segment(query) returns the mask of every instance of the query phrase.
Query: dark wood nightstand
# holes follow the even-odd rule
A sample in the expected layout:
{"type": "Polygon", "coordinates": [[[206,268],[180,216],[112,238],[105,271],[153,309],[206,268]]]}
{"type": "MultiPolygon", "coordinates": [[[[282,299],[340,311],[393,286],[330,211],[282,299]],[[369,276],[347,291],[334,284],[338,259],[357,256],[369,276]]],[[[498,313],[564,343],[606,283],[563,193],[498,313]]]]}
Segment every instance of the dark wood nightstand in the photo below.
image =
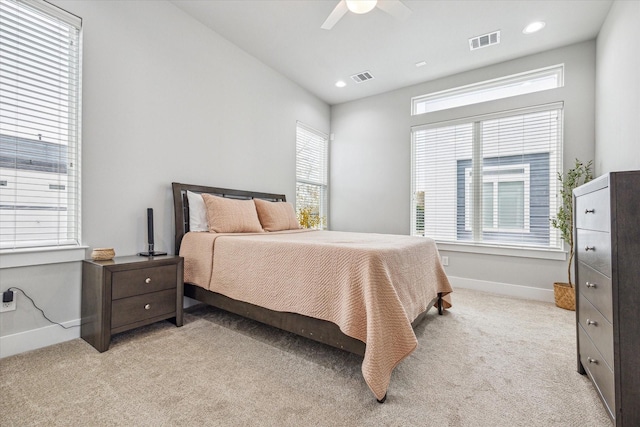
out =
{"type": "Polygon", "coordinates": [[[166,256],[146,258],[138,256],[127,256],[105,261],[84,260],[82,270],[81,337],[101,352],[108,350],[112,335],[169,318],[178,326],[183,325],[183,277],[184,259],[178,256],[166,256]]]}

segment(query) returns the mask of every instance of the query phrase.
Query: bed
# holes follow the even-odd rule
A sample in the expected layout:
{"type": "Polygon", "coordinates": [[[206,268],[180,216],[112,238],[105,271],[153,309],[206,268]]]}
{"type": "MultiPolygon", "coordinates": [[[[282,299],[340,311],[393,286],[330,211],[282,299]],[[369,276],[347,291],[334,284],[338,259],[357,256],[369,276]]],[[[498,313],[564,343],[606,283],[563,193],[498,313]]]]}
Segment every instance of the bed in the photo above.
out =
{"type": "Polygon", "coordinates": [[[450,305],[446,296],[452,289],[442,268],[437,249],[431,239],[405,236],[298,229],[292,206],[286,202],[285,195],[225,189],[196,185],[173,183],[175,226],[175,252],[185,258],[185,295],[215,307],[363,356],[362,374],[367,384],[380,403],[385,401],[392,370],[418,346],[413,327],[422,321],[430,309],[435,306],[440,314],[450,305]],[[203,227],[203,208],[210,221],[203,227]]]}

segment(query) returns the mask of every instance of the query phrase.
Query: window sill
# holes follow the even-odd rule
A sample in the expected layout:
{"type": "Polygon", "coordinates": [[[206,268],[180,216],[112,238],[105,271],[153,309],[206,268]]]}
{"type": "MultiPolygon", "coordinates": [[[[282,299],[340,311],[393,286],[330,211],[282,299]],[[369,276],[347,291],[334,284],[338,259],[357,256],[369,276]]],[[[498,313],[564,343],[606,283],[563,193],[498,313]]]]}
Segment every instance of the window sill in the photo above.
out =
{"type": "Polygon", "coordinates": [[[63,247],[41,248],[31,248],[7,250],[0,250],[0,269],[62,263],[80,261],[85,259],[87,246],[65,246],[63,247]]]}
{"type": "Polygon", "coordinates": [[[439,251],[459,252],[472,253],[491,255],[529,258],[567,261],[567,252],[563,250],[539,249],[534,248],[508,247],[504,246],[500,247],[477,244],[454,243],[446,242],[436,242],[439,251]]]}

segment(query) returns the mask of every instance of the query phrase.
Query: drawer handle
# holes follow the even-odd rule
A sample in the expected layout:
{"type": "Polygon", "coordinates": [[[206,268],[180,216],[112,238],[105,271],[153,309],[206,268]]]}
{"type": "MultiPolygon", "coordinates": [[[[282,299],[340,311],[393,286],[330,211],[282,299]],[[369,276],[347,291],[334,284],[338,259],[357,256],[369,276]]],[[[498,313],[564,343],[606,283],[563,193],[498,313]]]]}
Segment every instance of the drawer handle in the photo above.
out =
{"type": "Polygon", "coordinates": [[[595,246],[585,246],[585,251],[595,251],[595,246]]]}
{"type": "Polygon", "coordinates": [[[149,310],[151,307],[151,305],[150,304],[146,304],[144,307],[145,310],[149,310]]]}
{"type": "Polygon", "coordinates": [[[590,357],[587,357],[587,361],[591,364],[598,364],[598,360],[594,359],[590,357]]]}
{"type": "Polygon", "coordinates": [[[593,283],[591,283],[587,281],[586,283],[586,287],[589,288],[595,288],[593,289],[597,288],[597,284],[593,283]]]}
{"type": "Polygon", "coordinates": [[[151,278],[149,277],[145,279],[145,283],[147,284],[151,283],[151,278]]]}
{"type": "Polygon", "coordinates": [[[587,325],[590,326],[588,325],[596,326],[598,325],[597,321],[592,321],[594,320],[587,319],[586,322],[587,325]]]}
{"type": "Polygon", "coordinates": [[[595,213],[595,209],[585,209],[585,214],[594,213],[595,213]]]}

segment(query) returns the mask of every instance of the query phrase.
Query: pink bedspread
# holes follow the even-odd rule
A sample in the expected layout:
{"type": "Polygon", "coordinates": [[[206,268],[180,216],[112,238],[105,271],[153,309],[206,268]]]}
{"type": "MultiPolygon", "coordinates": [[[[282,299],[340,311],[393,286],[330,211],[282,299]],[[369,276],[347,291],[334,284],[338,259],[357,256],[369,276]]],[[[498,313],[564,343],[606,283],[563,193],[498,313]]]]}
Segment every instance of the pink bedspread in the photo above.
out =
{"type": "Polygon", "coordinates": [[[438,251],[433,240],[422,237],[324,231],[297,230],[280,232],[245,234],[187,233],[183,238],[180,253],[185,259],[185,281],[235,299],[277,311],[292,312],[332,322],[339,326],[342,333],[367,343],[362,368],[363,377],[377,398],[381,399],[385,396],[393,368],[416,348],[417,342],[411,323],[440,292],[447,294],[452,290],[440,262],[438,251]]]}

